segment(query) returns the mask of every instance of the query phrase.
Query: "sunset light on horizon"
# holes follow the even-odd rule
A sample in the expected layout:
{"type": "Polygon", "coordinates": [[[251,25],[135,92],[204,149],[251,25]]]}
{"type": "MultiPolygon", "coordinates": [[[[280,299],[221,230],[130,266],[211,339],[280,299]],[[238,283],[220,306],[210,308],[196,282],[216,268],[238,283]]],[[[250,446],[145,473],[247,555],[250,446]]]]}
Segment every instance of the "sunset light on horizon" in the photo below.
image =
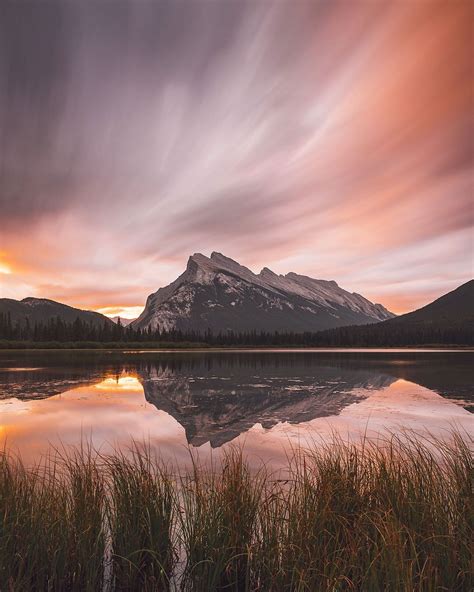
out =
{"type": "Polygon", "coordinates": [[[474,424],[474,0],[8,0],[0,3],[0,465],[0,579],[12,590],[143,590],[275,592],[354,590],[471,590],[469,518],[466,507],[474,424]]]}

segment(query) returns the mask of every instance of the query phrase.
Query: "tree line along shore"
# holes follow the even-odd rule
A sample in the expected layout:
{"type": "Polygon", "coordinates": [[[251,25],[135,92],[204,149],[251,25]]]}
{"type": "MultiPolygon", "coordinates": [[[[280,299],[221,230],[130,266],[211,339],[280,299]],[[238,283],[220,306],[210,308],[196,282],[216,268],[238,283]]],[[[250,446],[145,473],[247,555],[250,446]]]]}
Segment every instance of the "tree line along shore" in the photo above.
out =
{"type": "Polygon", "coordinates": [[[45,322],[30,323],[27,318],[23,322],[13,321],[8,313],[0,313],[0,348],[69,348],[95,348],[146,347],[150,348],[187,347],[401,347],[411,347],[432,345],[453,346],[474,346],[474,332],[470,323],[416,323],[412,325],[381,323],[343,327],[315,332],[304,332],[228,331],[215,333],[209,329],[204,332],[155,329],[143,329],[109,323],[89,323],[78,318],[72,322],[66,322],[60,317],[54,317],[45,322]]]}

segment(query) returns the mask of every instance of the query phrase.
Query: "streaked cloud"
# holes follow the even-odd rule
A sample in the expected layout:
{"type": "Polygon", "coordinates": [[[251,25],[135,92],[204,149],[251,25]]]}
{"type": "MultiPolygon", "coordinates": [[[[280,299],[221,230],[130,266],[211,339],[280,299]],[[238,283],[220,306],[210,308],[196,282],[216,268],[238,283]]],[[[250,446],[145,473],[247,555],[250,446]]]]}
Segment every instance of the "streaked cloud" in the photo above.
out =
{"type": "Polygon", "coordinates": [[[183,270],[188,254],[218,250],[257,270],[265,265],[283,274],[290,270],[332,280],[398,311],[412,309],[473,276],[473,119],[471,3],[467,2],[375,2],[356,0],[343,2],[253,3],[96,2],[8,3],[0,8],[0,182],[1,250],[12,273],[0,275],[1,296],[19,297],[35,294],[91,308],[143,306],[147,294],[175,278],[183,270]]]}

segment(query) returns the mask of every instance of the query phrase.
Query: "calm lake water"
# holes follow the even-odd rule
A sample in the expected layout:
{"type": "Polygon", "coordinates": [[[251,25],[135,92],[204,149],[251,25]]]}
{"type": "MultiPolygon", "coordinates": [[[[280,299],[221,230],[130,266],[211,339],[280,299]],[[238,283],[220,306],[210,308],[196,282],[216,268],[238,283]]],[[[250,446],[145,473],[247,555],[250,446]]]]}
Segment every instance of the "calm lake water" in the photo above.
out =
{"type": "Polygon", "coordinates": [[[454,426],[474,437],[474,352],[398,351],[274,351],[115,352],[0,352],[0,441],[27,459],[35,459],[53,447],[76,445],[85,439],[104,452],[115,446],[128,447],[132,439],[148,442],[166,460],[185,465],[190,462],[190,449],[203,458],[218,457],[225,448],[234,444],[243,445],[249,457],[277,465],[283,463],[292,446],[328,440],[335,431],[345,439],[358,439],[364,432],[372,438],[407,429],[414,429],[419,433],[447,434],[454,426]]]}

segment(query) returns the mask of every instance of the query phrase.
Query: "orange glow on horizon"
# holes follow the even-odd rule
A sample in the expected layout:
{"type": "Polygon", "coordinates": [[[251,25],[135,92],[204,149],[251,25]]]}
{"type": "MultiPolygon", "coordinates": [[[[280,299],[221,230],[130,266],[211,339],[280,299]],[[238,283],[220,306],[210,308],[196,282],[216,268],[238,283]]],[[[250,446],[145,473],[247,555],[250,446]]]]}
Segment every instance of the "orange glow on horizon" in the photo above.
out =
{"type": "Polygon", "coordinates": [[[0,274],[3,274],[8,275],[12,274],[12,267],[11,263],[8,258],[6,252],[1,252],[0,250],[0,274]]]}
{"type": "MultiPolygon", "coordinates": [[[[401,315],[415,311],[429,304],[443,295],[444,293],[437,290],[426,292],[418,292],[414,293],[409,291],[396,294],[388,294],[378,299],[377,302],[381,302],[387,309],[397,315],[401,315]]],[[[377,299],[367,296],[370,300],[374,301],[377,299]]],[[[453,286],[454,290],[457,286],[453,286]]]]}
{"type": "Polygon", "coordinates": [[[110,306],[104,307],[94,308],[95,311],[100,313],[110,318],[117,317],[117,316],[124,319],[135,319],[140,315],[143,310],[143,305],[139,306],[110,306]]]}

